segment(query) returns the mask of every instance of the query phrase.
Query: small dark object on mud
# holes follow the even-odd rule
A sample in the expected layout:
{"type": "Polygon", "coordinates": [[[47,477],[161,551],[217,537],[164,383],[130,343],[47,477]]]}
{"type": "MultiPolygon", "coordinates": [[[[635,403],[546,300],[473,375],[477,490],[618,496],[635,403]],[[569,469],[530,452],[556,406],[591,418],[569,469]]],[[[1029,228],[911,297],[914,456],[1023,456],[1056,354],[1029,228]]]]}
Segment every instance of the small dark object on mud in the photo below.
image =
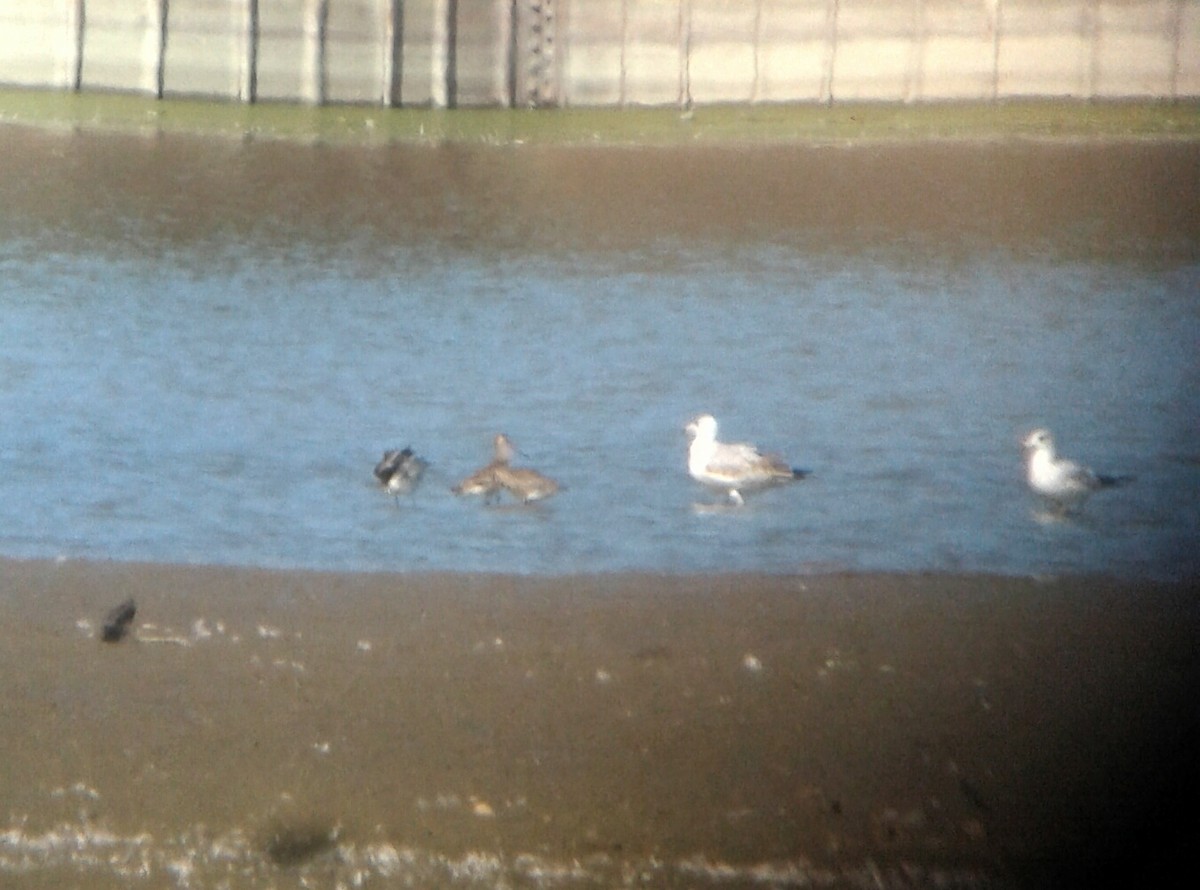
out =
{"type": "Polygon", "coordinates": [[[330,849],[336,844],[338,832],[337,828],[322,824],[301,823],[299,824],[276,824],[268,832],[264,845],[265,853],[274,864],[283,867],[301,865],[330,849]]]}
{"type": "Polygon", "coordinates": [[[965,778],[960,778],[959,785],[964,796],[972,805],[985,814],[989,814],[993,811],[976,785],[965,778]]]}
{"type": "Polygon", "coordinates": [[[105,619],[102,630],[102,641],[107,642],[118,642],[124,638],[136,614],[136,605],[133,599],[128,599],[117,606],[108,613],[105,619]]]}

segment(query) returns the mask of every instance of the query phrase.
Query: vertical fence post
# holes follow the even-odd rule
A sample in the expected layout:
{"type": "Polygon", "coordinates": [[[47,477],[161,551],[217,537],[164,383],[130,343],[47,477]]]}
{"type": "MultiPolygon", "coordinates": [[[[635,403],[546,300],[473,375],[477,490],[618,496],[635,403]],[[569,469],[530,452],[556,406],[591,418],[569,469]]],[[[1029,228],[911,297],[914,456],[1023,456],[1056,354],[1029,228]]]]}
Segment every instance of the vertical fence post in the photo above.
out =
{"type": "Polygon", "coordinates": [[[692,100],[690,82],[690,63],[692,30],[691,5],[691,0],[679,0],[678,39],[680,60],[679,75],[678,104],[681,109],[687,110],[692,107],[692,100]]]}
{"type": "Polygon", "coordinates": [[[505,56],[505,93],[507,108],[516,108],[521,98],[521,85],[520,70],[523,47],[520,39],[521,17],[519,5],[523,0],[509,0],[507,7],[507,36],[505,56]]]}
{"type": "Polygon", "coordinates": [[[447,36],[447,7],[449,0],[435,0],[432,12],[432,21],[430,39],[430,102],[433,107],[444,108],[447,104],[446,88],[448,79],[446,54],[447,36]]]}
{"type": "Polygon", "coordinates": [[[512,17],[505,23],[508,28],[508,95],[510,107],[537,107],[559,104],[559,91],[558,66],[560,57],[557,47],[558,26],[556,0],[505,0],[512,17]]]}
{"type": "Polygon", "coordinates": [[[446,108],[457,108],[458,99],[458,0],[447,0],[446,5],[444,58],[445,62],[444,78],[445,86],[444,91],[446,108]]]}
{"type": "Polygon", "coordinates": [[[1170,25],[1170,39],[1172,47],[1172,54],[1169,78],[1169,97],[1173,101],[1178,99],[1178,86],[1180,66],[1180,46],[1182,38],[1184,5],[1189,0],[1175,0],[1170,25]]]}
{"type": "Polygon", "coordinates": [[[310,0],[306,10],[305,33],[305,84],[303,88],[306,94],[305,98],[317,105],[324,105],[327,97],[326,43],[329,0],[310,0]]]}
{"type": "Polygon", "coordinates": [[[84,48],[86,17],[84,0],[74,0],[71,10],[72,18],[67,26],[73,29],[71,49],[72,55],[68,60],[67,67],[68,90],[78,93],[82,84],[82,79],[84,48]]]}
{"type": "Polygon", "coordinates": [[[825,34],[826,56],[825,68],[820,91],[820,100],[823,104],[832,105],[834,100],[834,92],[833,87],[836,62],[838,35],[838,0],[829,0],[826,12],[826,25],[825,34]]]}
{"type": "Polygon", "coordinates": [[[384,34],[383,84],[382,101],[385,106],[398,108],[403,102],[403,52],[404,30],[404,0],[386,0],[387,6],[384,34]]]}
{"type": "Polygon", "coordinates": [[[158,0],[156,9],[157,15],[156,30],[154,36],[156,44],[155,50],[153,95],[159,100],[163,97],[165,74],[165,58],[167,45],[169,4],[167,0],[158,0]]]}
{"type": "Polygon", "coordinates": [[[239,98],[253,105],[257,100],[257,74],[259,39],[259,0],[245,0],[242,27],[244,46],[244,56],[242,62],[241,78],[239,84],[239,98]]]}
{"type": "Polygon", "coordinates": [[[540,18],[538,22],[536,70],[536,104],[541,105],[560,105],[560,51],[558,45],[558,28],[559,18],[555,0],[540,0],[540,18]]]}

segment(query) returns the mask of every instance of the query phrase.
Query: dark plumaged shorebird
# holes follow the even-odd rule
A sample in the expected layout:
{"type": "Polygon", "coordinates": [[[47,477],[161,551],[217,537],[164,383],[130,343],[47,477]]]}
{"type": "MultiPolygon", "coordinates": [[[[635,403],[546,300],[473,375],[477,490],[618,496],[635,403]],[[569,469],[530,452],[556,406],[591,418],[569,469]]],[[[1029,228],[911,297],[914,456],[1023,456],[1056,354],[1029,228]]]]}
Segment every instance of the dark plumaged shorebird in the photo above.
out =
{"type": "Polygon", "coordinates": [[[374,474],[384,488],[396,497],[397,505],[401,494],[411,493],[418,483],[427,465],[426,461],[415,455],[410,446],[400,450],[392,450],[386,451],[374,470],[374,474]]]}
{"type": "Polygon", "coordinates": [[[712,415],[704,414],[696,417],[686,425],[685,431],[690,441],[688,453],[688,472],[695,480],[712,489],[725,492],[729,500],[737,506],[744,503],[741,492],[757,490],[806,477],[809,471],[794,468],[777,456],[762,454],[755,446],[745,443],[724,443],[717,440],[717,423],[712,415]]]}
{"type": "Polygon", "coordinates": [[[136,614],[136,605],[134,600],[130,598],[112,609],[106,616],[102,626],[101,639],[105,642],[116,643],[125,637],[136,614]]]}
{"type": "Polygon", "coordinates": [[[1116,486],[1131,481],[1132,477],[1100,474],[1087,467],[1056,455],[1054,439],[1048,430],[1039,428],[1029,433],[1022,442],[1026,455],[1026,478],[1030,489],[1046,501],[1057,515],[1065,515],[1077,508],[1095,491],[1116,486]]]}

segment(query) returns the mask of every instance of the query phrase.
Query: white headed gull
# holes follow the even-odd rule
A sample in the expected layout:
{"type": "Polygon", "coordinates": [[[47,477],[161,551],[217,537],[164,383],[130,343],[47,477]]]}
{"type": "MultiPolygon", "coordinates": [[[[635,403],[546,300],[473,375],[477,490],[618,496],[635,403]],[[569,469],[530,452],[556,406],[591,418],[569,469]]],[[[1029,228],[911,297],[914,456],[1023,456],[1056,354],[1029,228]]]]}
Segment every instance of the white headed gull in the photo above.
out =
{"type": "Polygon", "coordinates": [[[1087,467],[1070,460],[1057,457],[1053,437],[1047,429],[1038,428],[1029,433],[1022,442],[1026,458],[1027,481],[1030,489],[1045,499],[1060,513],[1065,513],[1078,506],[1094,491],[1130,482],[1131,477],[1099,474],[1087,467]]]}
{"type": "Polygon", "coordinates": [[[725,492],[732,503],[740,505],[744,502],[741,492],[760,489],[808,476],[808,471],[795,469],[777,456],[761,454],[755,446],[744,443],[724,443],[717,441],[717,423],[713,416],[704,413],[690,421],[685,428],[690,441],[688,453],[688,471],[693,478],[708,487],[725,492]]]}
{"type": "Polygon", "coordinates": [[[417,456],[409,446],[401,450],[392,450],[386,451],[374,470],[374,474],[386,490],[396,496],[398,504],[400,494],[410,492],[416,487],[427,464],[424,460],[417,456]]]}

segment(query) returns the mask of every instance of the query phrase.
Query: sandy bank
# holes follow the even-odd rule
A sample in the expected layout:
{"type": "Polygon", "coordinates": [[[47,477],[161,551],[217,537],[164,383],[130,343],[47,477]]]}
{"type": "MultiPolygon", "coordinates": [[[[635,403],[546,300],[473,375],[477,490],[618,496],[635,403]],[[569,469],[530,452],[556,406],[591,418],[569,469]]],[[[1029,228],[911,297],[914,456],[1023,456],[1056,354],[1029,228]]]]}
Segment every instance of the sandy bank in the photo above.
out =
{"type": "MultiPolygon", "coordinates": [[[[118,838],[190,839],[193,878],[254,887],[361,869],[390,886],[422,862],[450,886],[468,862],[492,862],[492,885],[541,886],[556,867],[560,886],[792,885],[804,879],[906,886],[956,876],[970,885],[1067,886],[1116,869],[1152,876],[1196,834],[1195,810],[1176,813],[1196,792],[1200,609],[1190,587],[1075,579],[1045,581],[953,576],[606,576],[563,578],[355,575],[78,563],[0,562],[0,675],[5,676],[3,787],[8,825],[0,827],[0,872],[15,872],[20,850],[72,826],[118,838]],[[139,605],[132,635],[116,645],[100,642],[99,625],[107,610],[130,595],[139,605]]],[[[95,886],[122,886],[128,877],[109,861],[84,868],[49,854],[21,876],[33,887],[79,871],[95,886]]],[[[134,843],[147,874],[169,874],[168,866],[134,843]]]]}
{"type": "Polygon", "coordinates": [[[974,141],[905,140],[893,143],[848,143],[836,148],[812,142],[744,146],[692,143],[615,148],[611,145],[527,145],[517,150],[476,143],[321,146],[284,141],[229,142],[187,134],[162,134],[149,138],[125,132],[78,132],[0,125],[5,161],[0,190],[7,211],[2,232],[14,238],[39,237],[52,230],[93,250],[176,250],[180,244],[321,238],[338,251],[347,231],[369,230],[384,243],[414,245],[427,243],[554,252],[642,249],[664,236],[698,245],[747,241],[804,245],[841,253],[878,250],[914,240],[992,250],[1054,250],[1112,261],[1128,256],[1195,258],[1200,240],[1200,217],[1192,211],[1200,199],[1200,140],[974,141]],[[403,196],[403,201],[379,201],[380,193],[403,196]],[[134,221],[114,228],[114,218],[134,221]]]}

